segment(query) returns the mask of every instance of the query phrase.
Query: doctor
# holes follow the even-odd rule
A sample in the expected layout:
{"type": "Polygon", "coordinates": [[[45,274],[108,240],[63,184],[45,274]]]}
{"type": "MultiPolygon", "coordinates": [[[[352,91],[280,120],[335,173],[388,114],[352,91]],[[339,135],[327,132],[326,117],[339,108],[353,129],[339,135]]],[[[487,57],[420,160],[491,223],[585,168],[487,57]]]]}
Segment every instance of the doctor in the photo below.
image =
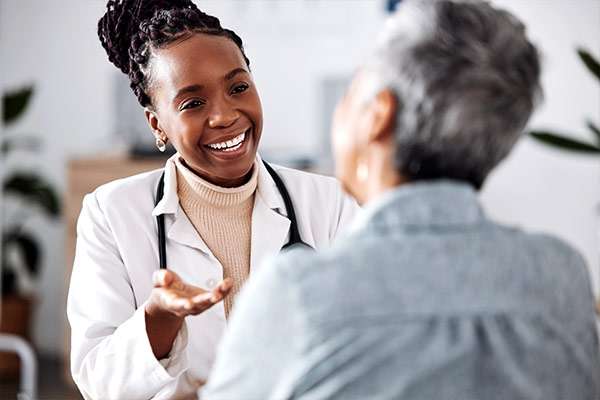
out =
{"type": "Polygon", "coordinates": [[[263,260],[278,253],[284,246],[300,242],[316,249],[326,247],[349,221],[357,206],[343,195],[336,180],[267,164],[256,154],[262,131],[262,107],[239,36],[221,26],[218,19],[203,13],[189,0],[109,0],[106,13],[99,22],[98,34],[111,62],[129,76],[132,88],[142,107],[161,151],[169,141],[177,151],[163,169],[108,183],[85,197],[78,225],[77,247],[69,294],[67,311],[72,330],[71,361],[72,376],[86,399],[171,399],[191,397],[207,377],[236,294],[249,275],[258,269],[263,260]]]}

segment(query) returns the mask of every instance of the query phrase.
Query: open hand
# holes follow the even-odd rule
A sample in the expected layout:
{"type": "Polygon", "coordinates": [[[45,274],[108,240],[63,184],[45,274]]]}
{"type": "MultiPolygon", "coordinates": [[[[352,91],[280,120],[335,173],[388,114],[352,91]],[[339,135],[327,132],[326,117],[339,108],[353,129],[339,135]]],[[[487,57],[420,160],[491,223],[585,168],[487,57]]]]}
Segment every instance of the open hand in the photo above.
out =
{"type": "Polygon", "coordinates": [[[185,283],[175,272],[165,269],[156,271],[153,275],[153,281],[154,287],[151,294],[150,299],[146,307],[146,312],[151,315],[157,313],[167,313],[182,318],[189,315],[196,315],[205,311],[220,301],[231,292],[232,284],[232,279],[228,278],[219,283],[215,288],[210,291],[185,283]]]}

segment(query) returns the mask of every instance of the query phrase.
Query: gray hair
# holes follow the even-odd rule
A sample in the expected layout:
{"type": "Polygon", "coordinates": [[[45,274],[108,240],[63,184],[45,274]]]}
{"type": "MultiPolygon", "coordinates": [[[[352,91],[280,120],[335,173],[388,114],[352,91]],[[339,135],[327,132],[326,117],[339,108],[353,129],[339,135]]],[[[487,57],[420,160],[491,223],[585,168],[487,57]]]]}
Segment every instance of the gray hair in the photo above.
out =
{"type": "Polygon", "coordinates": [[[395,136],[396,147],[395,162],[399,172],[410,180],[445,178],[466,181],[479,189],[490,171],[507,155],[521,134],[534,108],[541,91],[539,84],[540,66],[538,52],[525,35],[525,26],[508,12],[499,10],[484,2],[444,0],[404,0],[396,13],[390,17],[379,39],[372,59],[363,68],[365,79],[370,81],[366,95],[370,98],[385,87],[395,92],[398,102],[395,136]]]}

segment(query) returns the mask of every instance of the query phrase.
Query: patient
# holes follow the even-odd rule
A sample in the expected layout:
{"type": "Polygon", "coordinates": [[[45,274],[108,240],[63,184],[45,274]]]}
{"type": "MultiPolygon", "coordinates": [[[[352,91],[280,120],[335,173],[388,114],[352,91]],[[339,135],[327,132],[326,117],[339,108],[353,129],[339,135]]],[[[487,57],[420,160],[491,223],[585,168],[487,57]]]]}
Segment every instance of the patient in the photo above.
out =
{"type": "Polygon", "coordinates": [[[372,58],[361,67],[335,114],[333,132],[337,176],[366,208],[353,233],[326,252],[290,251],[256,274],[239,301],[203,398],[212,399],[480,399],[491,400],[524,399],[600,399],[600,355],[589,276],[582,257],[559,239],[500,225],[487,218],[479,203],[477,194],[491,170],[506,156],[521,135],[539,94],[540,65],[537,51],[525,35],[525,27],[512,15],[480,2],[404,0],[385,27],[372,58]]]}

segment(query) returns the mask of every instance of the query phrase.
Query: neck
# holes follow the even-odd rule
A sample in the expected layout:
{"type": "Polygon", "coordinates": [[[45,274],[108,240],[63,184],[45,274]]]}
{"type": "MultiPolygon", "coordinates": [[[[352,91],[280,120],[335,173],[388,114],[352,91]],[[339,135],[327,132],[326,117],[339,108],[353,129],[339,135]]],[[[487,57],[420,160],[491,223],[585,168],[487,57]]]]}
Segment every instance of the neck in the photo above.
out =
{"type": "Polygon", "coordinates": [[[177,174],[177,186],[180,203],[189,209],[199,207],[203,207],[207,205],[218,208],[227,208],[240,206],[246,204],[252,197],[257,188],[257,168],[252,168],[253,172],[248,182],[242,185],[231,188],[226,188],[209,182],[197,175],[179,160],[176,160],[177,174]]]}
{"type": "Polygon", "coordinates": [[[396,171],[393,160],[393,154],[385,149],[379,151],[374,151],[368,159],[367,163],[369,172],[366,180],[363,185],[364,189],[362,194],[359,200],[362,205],[379,197],[386,192],[394,189],[408,181],[406,178],[396,171]]]}
{"type": "Polygon", "coordinates": [[[252,176],[253,172],[253,167],[244,175],[238,178],[228,179],[223,179],[218,177],[212,176],[207,175],[196,170],[188,164],[186,162],[183,158],[179,158],[180,162],[190,171],[197,176],[206,181],[214,185],[224,188],[233,188],[241,186],[249,182],[252,176]]]}

